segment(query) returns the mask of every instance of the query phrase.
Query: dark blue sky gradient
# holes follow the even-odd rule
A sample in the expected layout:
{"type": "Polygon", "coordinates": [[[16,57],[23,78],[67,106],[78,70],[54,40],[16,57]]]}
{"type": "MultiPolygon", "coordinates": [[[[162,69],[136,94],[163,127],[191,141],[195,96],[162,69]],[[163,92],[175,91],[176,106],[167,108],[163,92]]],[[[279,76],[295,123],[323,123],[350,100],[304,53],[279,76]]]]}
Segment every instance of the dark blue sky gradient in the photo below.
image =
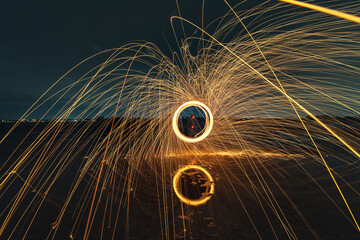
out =
{"type": "MultiPolygon", "coordinates": [[[[117,47],[132,41],[143,40],[153,42],[163,51],[169,55],[169,51],[164,36],[169,39],[171,44],[172,32],[170,25],[170,16],[177,15],[176,0],[119,0],[99,1],[83,0],[69,1],[13,0],[1,2],[0,27],[0,119],[18,119],[31,105],[44,92],[60,77],[68,70],[82,60],[100,51],[117,47]]],[[[182,15],[197,24],[201,25],[201,12],[202,0],[179,0],[182,15]]],[[[229,10],[223,0],[206,0],[205,5],[205,26],[218,17],[222,16],[229,10]]],[[[246,11],[258,3],[264,2],[259,0],[253,0],[240,6],[246,11]]],[[[229,1],[232,6],[241,1],[229,1]]],[[[37,118],[41,116],[33,116],[37,118]]]]}
{"type": "MultiPolygon", "coordinates": [[[[34,101],[68,70],[82,60],[100,51],[111,48],[118,47],[128,42],[139,40],[151,41],[158,45],[165,53],[168,49],[164,36],[173,37],[170,25],[170,16],[177,15],[176,0],[158,0],[154,1],[142,0],[125,0],[96,1],[86,0],[66,1],[15,0],[1,3],[0,26],[1,35],[0,40],[0,119],[18,119],[34,101]]],[[[200,24],[202,0],[180,0],[182,14],[200,24]]],[[[206,9],[206,19],[209,21],[224,14],[228,10],[224,2],[216,0],[211,2],[206,9]]]]}

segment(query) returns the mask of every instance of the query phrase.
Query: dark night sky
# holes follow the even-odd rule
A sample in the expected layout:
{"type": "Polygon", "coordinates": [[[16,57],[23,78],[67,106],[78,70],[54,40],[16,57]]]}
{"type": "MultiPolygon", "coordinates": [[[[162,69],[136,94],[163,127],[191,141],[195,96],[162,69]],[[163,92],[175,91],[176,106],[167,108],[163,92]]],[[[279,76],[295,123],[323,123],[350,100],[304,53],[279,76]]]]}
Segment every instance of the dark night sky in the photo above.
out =
{"type": "MultiPolygon", "coordinates": [[[[158,45],[160,49],[166,52],[168,48],[164,39],[164,35],[168,38],[173,37],[170,25],[170,16],[177,15],[176,0],[124,0],[92,1],[77,0],[67,1],[13,0],[11,1],[3,1],[1,5],[0,26],[0,119],[18,119],[31,105],[44,92],[60,77],[68,70],[82,60],[100,51],[120,46],[131,41],[142,40],[153,42],[158,45]]],[[[181,13],[186,18],[200,25],[202,0],[179,0],[181,13]]],[[[207,0],[205,7],[205,25],[216,18],[222,16],[229,10],[223,0],[207,0]]],[[[250,8],[249,2],[253,5],[264,1],[258,0],[253,0],[242,5],[242,9],[250,8]]],[[[234,6],[238,1],[231,0],[230,4],[234,6]]]]}
{"type": "MultiPolygon", "coordinates": [[[[144,0],[90,1],[79,0],[73,1],[66,1],[14,0],[1,3],[0,25],[1,32],[0,43],[0,119],[18,119],[26,109],[64,73],[81,60],[103,50],[120,46],[125,43],[138,40],[144,40],[153,42],[163,49],[167,47],[163,36],[171,36],[170,17],[177,14],[176,0],[158,0],[154,1],[144,0]]],[[[194,21],[200,21],[202,0],[180,0],[182,14],[194,21]]],[[[209,21],[224,14],[228,10],[223,0],[214,0],[205,7],[206,17],[209,21]]]]}

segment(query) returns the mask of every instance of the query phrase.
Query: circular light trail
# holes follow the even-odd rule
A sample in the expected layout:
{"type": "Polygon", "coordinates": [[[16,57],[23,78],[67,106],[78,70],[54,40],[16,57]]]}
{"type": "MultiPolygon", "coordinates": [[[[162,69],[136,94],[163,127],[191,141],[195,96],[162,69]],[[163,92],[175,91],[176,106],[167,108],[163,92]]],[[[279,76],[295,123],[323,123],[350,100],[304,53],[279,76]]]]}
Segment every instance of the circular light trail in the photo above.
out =
{"type": "Polygon", "coordinates": [[[180,168],[176,173],[173,179],[173,185],[174,191],[178,198],[183,202],[189,205],[197,206],[206,203],[211,197],[214,193],[214,184],[215,186],[213,179],[208,171],[201,167],[194,165],[187,165],[187,166],[180,168]],[[193,200],[186,197],[181,193],[180,186],[180,180],[181,176],[190,170],[196,170],[201,172],[206,178],[206,191],[201,198],[193,200]]]}
{"type": "Polygon", "coordinates": [[[207,137],[210,133],[212,129],[213,125],[213,118],[212,114],[210,110],[204,103],[197,101],[190,101],[181,105],[176,111],[173,117],[172,126],[173,124],[173,129],[178,138],[186,142],[193,143],[201,141],[207,137]],[[204,113],[206,117],[206,121],[204,131],[200,136],[196,137],[195,138],[186,136],[182,134],[178,127],[179,117],[182,111],[187,108],[192,106],[200,108],[204,113]]]}

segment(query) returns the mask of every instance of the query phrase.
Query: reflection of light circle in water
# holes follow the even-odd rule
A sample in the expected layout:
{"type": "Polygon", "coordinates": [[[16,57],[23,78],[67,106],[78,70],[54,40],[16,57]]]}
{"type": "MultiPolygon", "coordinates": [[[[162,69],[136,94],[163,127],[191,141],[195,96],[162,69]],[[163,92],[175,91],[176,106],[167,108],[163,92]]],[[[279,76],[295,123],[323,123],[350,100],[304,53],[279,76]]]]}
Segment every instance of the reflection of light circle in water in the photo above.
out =
{"type": "Polygon", "coordinates": [[[183,202],[189,205],[197,206],[203,204],[209,200],[214,193],[214,183],[213,179],[208,171],[201,167],[194,165],[190,165],[183,167],[177,171],[173,179],[173,185],[174,191],[178,198],[183,202]]]}
{"type": "Polygon", "coordinates": [[[201,141],[207,137],[210,133],[212,129],[213,125],[213,117],[211,112],[209,108],[204,104],[198,101],[191,101],[183,104],[177,109],[173,117],[172,126],[173,124],[173,129],[178,138],[186,142],[193,143],[201,141]],[[180,115],[185,109],[191,107],[196,107],[202,110],[205,117],[205,125],[203,129],[202,128],[203,132],[198,136],[194,137],[190,137],[185,135],[180,131],[179,126],[179,121],[180,115]]]}

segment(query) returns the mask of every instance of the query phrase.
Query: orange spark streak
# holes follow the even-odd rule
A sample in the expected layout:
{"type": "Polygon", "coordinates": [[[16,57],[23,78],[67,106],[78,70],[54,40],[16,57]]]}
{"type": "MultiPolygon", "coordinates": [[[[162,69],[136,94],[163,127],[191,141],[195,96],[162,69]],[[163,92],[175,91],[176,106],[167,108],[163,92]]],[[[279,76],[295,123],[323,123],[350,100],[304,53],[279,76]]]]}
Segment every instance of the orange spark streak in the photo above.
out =
{"type": "Polygon", "coordinates": [[[355,22],[360,24],[360,17],[355,16],[350,14],[345,13],[335,10],[330,9],[312,4],[302,2],[294,0],[278,0],[280,1],[296,5],[307,8],[325,13],[342,18],[348,20],[355,22]]]}

